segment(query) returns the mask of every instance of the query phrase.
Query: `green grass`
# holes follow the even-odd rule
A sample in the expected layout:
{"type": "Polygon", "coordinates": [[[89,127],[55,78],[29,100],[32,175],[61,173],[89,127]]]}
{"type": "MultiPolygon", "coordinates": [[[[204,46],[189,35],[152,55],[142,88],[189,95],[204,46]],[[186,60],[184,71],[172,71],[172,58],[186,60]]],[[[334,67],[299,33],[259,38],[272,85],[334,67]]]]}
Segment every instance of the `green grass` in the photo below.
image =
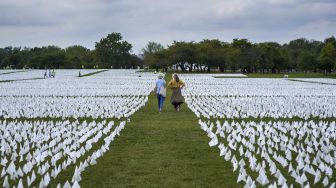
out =
{"type": "Polygon", "coordinates": [[[9,74],[21,72],[26,72],[22,70],[23,71],[13,71],[1,73],[0,74],[1,75],[9,74]]]}
{"type": "Polygon", "coordinates": [[[0,80],[0,83],[12,82],[17,81],[23,81],[30,80],[34,80],[45,79],[42,77],[39,77],[35,78],[23,79],[9,80],[0,80]]]}
{"type": "MultiPolygon", "coordinates": [[[[287,78],[332,78],[336,79],[336,73],[324,74],[326,73],[305,73],[301,72],[289,73],[263,73],[250,73],[230,72],[196,72],[184,71],[186,72],[178,71],[168,71],[168,73],[188,74],[243,74],[248,76],[249,79],[250,78],[284,78],[284,75],[288,75],[289,77],[287,78]]],[[[215,78],[247,78],[247,77],[229,77],[219,76],[215,76],[215,78]]],[[[150,70],[148,71],[142,71],[145,72],[153,72],[156,70],[150,70]]]]}
{"type": "Polygon", "coordinates": [[[250,78],[284,78],[284,75],[288,75],[288,78],[336,78],[336,74],[334,73],[330,74],[318,73],[307,73],[307,74],[300,72],[302,73],[278,73],[274,74],[268,73],[263,74],[261,73],[256,73],[244,74],[246,75],[250,78]]]}
{"type": "Polygon", "coordinates": [[[233,77],[235,76],[213,76],[213,78],[249,78],[247,77],[239,76],[233,77]]]}
{"type": "Polygon", "coordinates": [[[11,80],[0,80],[0,83],[5,82],[11,82],[11,80]]]}
{"type": "MultiPolygon", "coordinates": [[[[173,108],[169,103],[170,91],[168,91],[164,109],[162,113],[158,113],[156,97],[152,94],[149,96],[149,100],[146,105],[131,117],[131,122],[126,124],[126,126],[119,137],[111,144],[111,150],[98,160],[96,165],[88,167],[82,174],[81,187],[237,187],[236,180],[237,174],[232,172],[231,163],[227,163],[219,154],[219,148],[211,148],[207,145],[210,140],[200,128],[196,117],[184,103],[180,112],[175,112],[173,108]]],[[[171,74],[167,74],[165,78],[171,78],[171,74]]]]}
{"type": "Polygon", "coordinates": [[[287,80],[298,82],[313,83],[327,85],[336,85],[336,84],[331,83],[327,83],[316,81],[309,81],[301,80],[289,79],[287,80]]]}
{"type": "Polygon", "coordinates": [[[89,76],[103,72],[107,71],[109,70],[99,70],[101,71],[97,71],[86,74],[81,75],[80,77],[85,77],[89,76]]]}

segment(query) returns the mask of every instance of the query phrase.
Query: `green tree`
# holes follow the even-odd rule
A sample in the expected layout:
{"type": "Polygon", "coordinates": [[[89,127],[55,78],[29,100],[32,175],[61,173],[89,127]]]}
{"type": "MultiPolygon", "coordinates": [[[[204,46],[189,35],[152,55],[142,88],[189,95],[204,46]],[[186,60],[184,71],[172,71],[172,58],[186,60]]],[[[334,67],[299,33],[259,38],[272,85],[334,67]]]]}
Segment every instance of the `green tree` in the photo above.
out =
{"type": "Polygon", "coordinates": [[[31,49],[32,54],[33,54],[30,59],[27,63],[26,65],[29,67],[34,68],[41,68],[39,69],[48,68],[72,68],[72,64],[66,59],[65,50],[62,49],[56,46],[46,46],[48,47],[36,48],[31,49]]]}
{"type": "Polygon", "coordinates": [[[0,59],[1,57],[1,67],[19,68],[20,68],[20,64],[22,64],[23,59],[20,52],[21,51],[21,47],[16,47],[8,46],[10,47],[5,47],[1,52],[0,59]]]}
{"type": "Polygon", "coordinates": [[[237,48],[229,48],[226,53],[225,61],[227,62],[227,65],[229,69],[233,72],[235,72],[238,68],[240,60],[240,58],[242,54],[241,50],[237,48]]]}
{"type": "Polygon", "coordinates": [[[273,73],[279,72],[280,70],[285,69],[284,62],[285,62],[285,58],[283,57],[283,53],[281,49],[281,45],[277,44],[279,43],[271,42],[264,42],[266,43],[262,43],[258,44],[259,57],[258,62],[259,66],[264,74],[266,69],[268,73],[269,71],[269,70],[273,73]]]}
{"type": "Polygon", "coordinates": [[[71,64],[71,67],[74,68],[79,68],[86,67],[85,65],[89,64],[90,63],[94,63],[91,58],[86,57],[90,55],[90,50],[82,46],[78,45],[74,45],[65,49],[65,52],[66,58],[69,64],[71,64]],[[89,61],[91,62],[86,62],[89,61]]]}
{"type": "Polygon", "coordinates": [[[327,73],[331,73],[329,72],[333,71],[331,70],[336,68],[336,51],[335,47],[332,42],[329,42],[322,48],[319,59],[320,61],[320,65],[321,69],[325,71],[327,73]]]}
{"type": "Polygon", "coordinates": [[[299,66],[300,70],[304,71],[306,73],[309,71],[311,71],[315,69],[315,58],[314,56],[310,51],[306,50],[302,50],[299,56],[299,66]]]}
{"type": "Polygon", "coordinates": [[[163,50],[164,50],[163,44],[162,46],[160,43],[159,43],[151,41],[149,41],[147,45],[142,49],[142,51],[144,55],[149,54],[155,54],[153,53],[159,52],[163,50]]]}
{"type": "Polygon", "coordinates": [[[150,41],[142,50],[144,57],[144,63],[150,67],[156,69],[156,71],[159,71],[160,68],[163,68],[160,63],[159,60],[162,55],[160,52],[164,50],[164,47],[159,43],[154,42],[150,41]]]}
{"type": "Polygon", "coordinates": [[[126,68],[131,68],[133,69],[138,67],[143,68],[144,62],[143,60],[136,55],[132,54],[134,55],[129,56],[129,59],[127,61],[128,63],[126,68]]]}
{"type": "Polygon", "coordinates": [[[330,43],[335,47],[336,45],[336,38],[333,36],[330,37],[325,39],[324,42],[325,44],[330,43]]]}
{"type": "Polygon", "coordinates": [[[107,37],[103,38],[98,42],[96,42],[95,49],[97,56],[101,62],[103,67],[106,68],[117,68],[117,69],[125,67],[130,56],[130,52],[132,48],[132,45],[126,41],[123,41],[120,33],[112,33],[107,35],[107,37]]]}
{"type": "Polygon", "coordinates": [[[208,72],[209,72],[211,68],[218,69],[222,72],[223,72],[226,66],[225,59],[225,49],[227,45],[223,42],[218,40],[219,39],[216,39],[212,40],[205,40],[201,41],[199,44],[196,44],[197,48],[197,53],[199,53],[196,57],[196,62],[200,62],[204,67],[206,67],[208,72]]]}
{"type": "Polygon", "coordinates": [[[172,65],[179,67],[182,71],[186,71],[187,70],[192,71],[195,63],[196,61],[196,44],[193,42],[186,42],[182,41],[180,42],[174,41],[172,45],[170,47],[169,45],[170,60],[172,65]]]}
{"type": "Polygon", "coordinates": [[[165,49],[160,51],[159,51],[154,54],[153,55],[153,62],[156,69],[158,72],[158,69],[164,69],[165,73],[167,71],[169,66],[170,66],[169,52],[169,51],[165,49]]]}
{"type": "Polygon", "coordinates": [[[237,49],[241,52],[240,53],[239,57],[235,57],[238,58],[235,60],[237,64],[235,67],[239,67],[240,68],[242,72],[252,72],[258,60],[258,56],[257,51],[252,43],[246,39],[234,39],[231,45],[232,48],[237,49]]]}

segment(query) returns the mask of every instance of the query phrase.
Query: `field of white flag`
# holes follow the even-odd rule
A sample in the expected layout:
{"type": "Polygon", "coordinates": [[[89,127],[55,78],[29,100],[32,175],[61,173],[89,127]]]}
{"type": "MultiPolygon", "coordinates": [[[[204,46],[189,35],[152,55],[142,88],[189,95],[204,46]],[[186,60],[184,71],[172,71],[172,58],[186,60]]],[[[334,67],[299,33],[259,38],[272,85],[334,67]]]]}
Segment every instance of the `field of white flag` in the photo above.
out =
{"type": "MultiPolygon", "coordinates": [[[[1,180],[3,187],[47,187],[51,181],[56,180],[59,174],[72,166],[76,166],[72,178],[64,182],[59,182],[58,187],[78,187],[81,180],[81,173],[90,165],[96,164],[96,160],[102,156],[110,149],[110,144],[130,120],[130,116],[147,103],[149,93],[154,89],[156,75],[149,73],[138,73],[132,70],[111,70],[88,77],[78,78],[78,70],[57,70],[55,78],[7,82],[1,83],[0,92],[0,136],[1,180]]],[[[31,70],[29,71],[0,75],[1,80],[30,79],[43,76],[43,70],[31,70]]],[[[89,73],[89,71],[82,71],[81,73],[89,73]]]]}
{"type": "MultiPolygon", "coordinates": [[[[335,187],[336,179],[336,84],[335,79],[325,79],[298,78],[293,79],[247,78],[242,74],[181,74],[181,79],[187,84],[182,93],[189,109],[194,113],[200,127],[209,138],[209,146],[218,148],[218,155],[223,158],[223,163],[231,164],[231,168],[236,177],[237,186],[252,187],[335,187]]],[[[56,78],[43,78],[45,70],[30,70],[14,72],[0,70],[0,182],[4,188],[15,187],[48,187],[53,186],[69,188],[73,187],[78,188],[82,179],[81,174],[90,166],[96,164],[98,159],[111,149],[111,144],[132,119],[132,115],[145,106],[155,86],[156,74],[129,70],[108,70],[85,77],[78,77],[79,73],[84,74],[93,73],[98,70],[56,70],[56,78]],[[72,173],[72,178],[60,180],[61,173],[72,173]]]]}
{"type": "Polygon", "coordinates": [[[302,81],[293,81],[285,79],[242,78],[236,79],[228,78],[222,79],[204,75],[203,76],[188,74],[180,76],[188,84],[183,93],[189,108],[198,116],[200,128],[205,131],[210,139],[209,146],[218,146],[220,155],[226,161],[231,163],[234,173],[237,173],[237,183],[241,183],[245,187],[257,187],[261,186],[278,187],[335,187],[336,177],[335,171],[336,167],[336,90],[334,85],[326,83],[335,83],[334,79],[298,79],[302,81]],[[318,84],[322,82],[327,84],[318,84]]]}
{"type": "MultiPolygon", "coordinates": [[[[44,74],[47,73],[47,75],[54,70],[50,69],[44,70],[31,70],[27,69],[29,70],[0,70],[0,81],[7,80],[16,80],[31,79],[44,78],[44,74]]],[[[73,69],[71,70],[56,70],[55,75],[56,73],[57,78],[72,78],[79,75],[80,71],[81,75],[90,73],[98,71],[100,71],[103,69],[81,69],[75,70],[77,69],[73,69]]]]}

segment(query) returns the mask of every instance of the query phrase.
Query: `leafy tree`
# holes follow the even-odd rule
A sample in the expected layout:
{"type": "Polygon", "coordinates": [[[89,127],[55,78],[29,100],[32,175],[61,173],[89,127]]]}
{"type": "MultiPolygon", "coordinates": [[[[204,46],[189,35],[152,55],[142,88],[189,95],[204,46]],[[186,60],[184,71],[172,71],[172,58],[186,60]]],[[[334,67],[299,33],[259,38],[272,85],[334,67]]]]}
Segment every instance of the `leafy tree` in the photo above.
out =
{"type": "Polygon", "coordinates": [[[5,47],[5,48],[1,50],[1,66],[4,67],[19,68],[20,63],[22,60],[21,56],[20,55],[21,47],[16,47],[8,46],[10,47],[5,47]]]}
{"type": "Polygon", "coordinates": [[[134,55],[129,56],[128,63],[126,68],[131,68],[133,69],[138,67],[142,68],[144,64],[144,61],[136,55],[132,54],[134,55]]]}
{"type": "Polygon", "coordinates": [[[32,53],[31,57],[28,62],[24,65],[30,68],[41,68],[39,69],[48,68],[72,68],[72,65],[68,62],[66,61],[65,52],[64,50],[56,46],[46,46],[48,47],[36,48],[38,47],[31,49],[31,53],[32,53]]]}
{"type": "Polygon", "coordinates": [[[240,63],[240,58],[242,54],[242,51],[240,49],[236,48],[229,48],[226,53],[226,58],[225,62],[226,60],[228,67],[232,70],[230,71],[234,72],[238,69],[239,61],[240,63]]]}
{"type": "Polygon", "coordinates": [[[218,40],[219,39],[215,39],[213,40],[204,40],[197,44],[199,51],[198,49],[199,56],[195,56],[200,59],[196,60],[196,61],[203,62],[202,64],[206,66],[207,68],[208,73],[212,67],[216,69],[219,68],[220,71],[223,72],[226,65],[225,62],[225,48],[226,44],[225,43],[218,40]]]}
{"type": "Polygon", "coordinates": [[[164,49],[164,50],[159,51],[154,54],[153,55],[153,60],[154,66],[158,72],[159,69],[164,69],[165,73],[167,71],[170,64],[170,62],[168,54],[169,53],[168,50],[164,49]]]}
{"type": "Polygon", "coordinates": [[[300,38],[298,39],[297,39],[290,41],[288,45],[287,46],[288,48],[293,49],[304,49],[309,50],[310,47],[309,40],[308,40],[304,38],[300,38]]]}
{"type": "Polygon", "coordinates": [[[333,36],[330,37],[325,39],[324,42],[326,44],[331,43],[335,48],[336,44],[336,38],[333,36]]]}
{"type": "Polygon", "coordinates": [[[308,72],[306,71],[310,71],[315,69],[315,60],[314,56],[310,51],[306,50],[302,50],[299,56],[299,68],[306,73],[308,72]]]}
{"type": "Polygon", "coordinates": [[[260,43],[258,46],[259,50],[259,58],[258,62],[260,67],[261,68],[263,73],[267,70],[267,73],[270,69],[272,73],[280,72],[279,71],[285,67],[283,67],[284,59],[280,50],[281,46],[277,43],[273,42],[268,42],[264,43],[260,43]]]}
{"type": "Polygon", "coordinates": [[[66,58],[69,64],[71,64],[71,67],[76,68],[85,68],[85,65],[92,63],[93,63],[93,60],[87,57],[88,56],[90,55],[90,50],[82,46],[78,45],[73,45],[75,46],[71,46],[65,49],[65,52],[66,58]],[[86,62],[86,61],[90,61],[91,62],[86,62]]]}
{"type": "Polygon", "coordinates": [[[171,59],[171,64],[180,67],[182,71],[186,71],[187,69],[190,71],[192,71],[196,60],[196,44],[195,46],[194,42],[183,42],[185,41],[180,42],[174,41],[173,43],[169,48],[171,56],[170,61],[171,59]]]}
{"type": "Polygon", "coordinates": [[[165,50],[164,49],[164,47],[159,43],[154,42],[150,41],[146,46],[146,47],[142,49],[142,51],[144,56],[144,60],[145,64],[151,67],[156,69],[156,71],[159,71],[160,68],[163,68],[159,61],[159,60],[161,56],[161,51],[165,50]]]}
{"type": "Polygon", "coordinates": [[[126,41],[123,41],[120,33],[112,33],[107,35],[107,37],[103,38],[98,42],[96,42],[95,49],[96,53],[104,68],[117,68],[117,69],[125,67],[125,65],[129,59],[130,55],[130,52],[132,48],[132,45],[126,41]]]}
{"type": "Polygon", "coordinates": [[[151,41],[149,41],[145,48],[142,49],[142,51],[144,55],[149,54],[153,54],[157,52],[159,52],[163,50],[164,50],[163,44],[162,46],[160,43],[159,43],[151,41]]]}
{"type": "Polygon", "coordinates": [[[336,68],[336,51],[335,47],[332,42],[328,42],[322,49],[320,55],[319,60],[320,58],[320,63],[321,69],[325,70],[326,73],[330,73],[333,68],[336,68]]]}
{"type": "Polygon", "coordinates": [[[132,45],[123,40],[120,33],[111,33],[96,43],[96,47],[93,51],[82,46],[76,45],[63,49],[56,46],[35,47],[31,48],[21,47],[10,47],[0,48],[0,68],[4,68],[8,67],[15,68],[95,68],[135,68],[143,65],[144,62],[151,67],[166,70],[170,67],[177,68],[177,67],[183,71],[204,71],[217,70],[222,71],[229,69],[233,71],[240,70],[243,72],[270,72],[274,73],[282,71],[321,71],[330,72],[336,70],[336,40],[334,36],[327,38],[323,41],[310,40],[303,38],[296,39],[291,41],[287,44],[281,45],[275,42],[252,43],[246,39],[235,39],[230,43],[226,43],[217,39],[213,40],[207,39],[197,42],[175,41],[165,49],[161,44],[154,42],[149,42],[142,51],[144,60],[131,53],[132,45]]]}
{"type": "Polygon", "coordinates": [[[252,67],[254,67],[257,60],[258,55],[255,53],[257,52],[254,47],[253,44],[246,39],[234,39],[231,45],[233,47],[231,48],[239,49],[240,53],[240,55],[236,61],[238,62],[237,68],[238,66],[242,71],[243,72],[252,72],[252,67]]]}

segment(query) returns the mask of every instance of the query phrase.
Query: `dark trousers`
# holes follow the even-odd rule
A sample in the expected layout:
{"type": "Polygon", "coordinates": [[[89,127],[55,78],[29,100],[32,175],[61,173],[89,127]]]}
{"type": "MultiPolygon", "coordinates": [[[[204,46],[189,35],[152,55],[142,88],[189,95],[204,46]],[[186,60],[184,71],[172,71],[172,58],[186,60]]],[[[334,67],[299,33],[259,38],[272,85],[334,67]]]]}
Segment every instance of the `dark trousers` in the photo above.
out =
{"type": "Polygon", "coordinates": [[[182,102],[178,102],[180,103],[172,103],[172,104],[174,107],[176,109],[181,106],[182,102]]]}

